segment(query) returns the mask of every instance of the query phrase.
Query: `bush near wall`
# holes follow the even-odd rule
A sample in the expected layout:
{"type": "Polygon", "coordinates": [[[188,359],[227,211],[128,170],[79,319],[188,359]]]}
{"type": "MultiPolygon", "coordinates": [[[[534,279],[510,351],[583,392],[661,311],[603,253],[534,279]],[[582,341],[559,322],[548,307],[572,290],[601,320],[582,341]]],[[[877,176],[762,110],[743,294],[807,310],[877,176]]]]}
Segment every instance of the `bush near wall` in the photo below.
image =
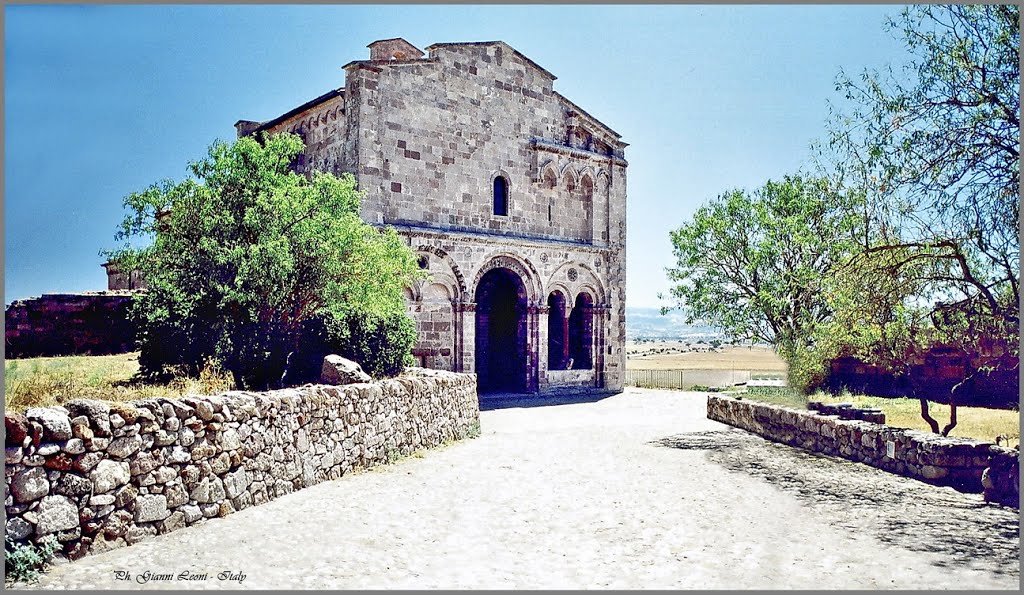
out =
{"type": "Polygon", "coordinates": [[[475,376],[448,372],[416,369],[397,379],[343,386],[313,385],[260,393],[233,391],[221,395],[149,399],[124,403],[78,400],[59,407],[29,409],[25,414],[5,414],[6,440],[5,506],[7,518],[6,535],[12,542],[38,544],[54,536],[71,559],[125,545],[268,501],[281,495],[425,448],[473,435],[480,428],[475,376]]]}

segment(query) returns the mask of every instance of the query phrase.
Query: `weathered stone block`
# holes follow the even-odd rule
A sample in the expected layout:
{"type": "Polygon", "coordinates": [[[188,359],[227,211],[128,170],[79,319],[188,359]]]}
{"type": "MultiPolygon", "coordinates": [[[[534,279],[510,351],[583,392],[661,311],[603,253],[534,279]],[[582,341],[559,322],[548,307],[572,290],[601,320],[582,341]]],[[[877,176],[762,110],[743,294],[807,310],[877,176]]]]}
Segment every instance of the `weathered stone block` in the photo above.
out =
{"type": "Polygon", "coordinates": [[[49,492],[50,486],[45,469],[38,467],[32,467],[16,473],[11,481],[10,490],[15,502],[28,502],[37,500],[43,497],[49,492]]]}
{"type": "Polygon", "coordinates": [[[322,384],[339,385],[370,382],[372,380],[370,376],[364,372],[358,363],[347,359],[337,355],[329,355],[324,358],[320,380],[322,384]]]}
{"type": "Polygon", "coordinates": [[[167,498],[163,495],[139,495],[136,501],[135,518],[136,523],[162,520],[166,518],[170,515],[167,504],[167,498]]]}
{"type": "Polygon", "coordinates": [[[79,513],[77,505],[70,499],[64,496],[47,496],[42,499],[36,512],[35,535],[42,536],[61,531],[78,528],[79,522],[79,513]]]}
{"type": "Polygon", "coordinates": [[[63,441],[72,438],[70,420],[67,413],[56,408],[31,408],[26,411],[26,417],[30,423],[33,422],[39,423],[43,430],[43,434],[42,438],[47,441],[63,441]]]}
{"type": "Polygon", "coordinates": [[[106,493],[129,482],[131,476],[128,462],[114,461],[105,459],[98,462],[95,468],[90,474],[90,478],[93,484],[93,493],[98,494],[106,493]]]}

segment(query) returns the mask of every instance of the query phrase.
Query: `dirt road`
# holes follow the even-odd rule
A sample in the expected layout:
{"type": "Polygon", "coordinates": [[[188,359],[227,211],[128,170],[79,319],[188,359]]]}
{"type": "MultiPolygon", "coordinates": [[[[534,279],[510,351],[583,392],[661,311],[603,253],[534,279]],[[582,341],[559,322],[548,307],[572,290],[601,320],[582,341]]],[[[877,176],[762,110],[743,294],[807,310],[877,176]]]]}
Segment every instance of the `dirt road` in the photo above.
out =
{"type": "Polygon", "coordinates": [[[500,588],[832,589],[837,588],[959,589],[1016,588],[1019,582],[1018,511],[983,504],[981,498],[909,480],[854,463],[812,455],[772,443],[706,419],[703,394],[631,389],[625,393],[594,402],[530,408],[510,406],[482,412],[482,436],[375,470],[324,483],[223,518],[54,568],[37,586],[48,589],[250,588],[257,589],[500,588]]]}

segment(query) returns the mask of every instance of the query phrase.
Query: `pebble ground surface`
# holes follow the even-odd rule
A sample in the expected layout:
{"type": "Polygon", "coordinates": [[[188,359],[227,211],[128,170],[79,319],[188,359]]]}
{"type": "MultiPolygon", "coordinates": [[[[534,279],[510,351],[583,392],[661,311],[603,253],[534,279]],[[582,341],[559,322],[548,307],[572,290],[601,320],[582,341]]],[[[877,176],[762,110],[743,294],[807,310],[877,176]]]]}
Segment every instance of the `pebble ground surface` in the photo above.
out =
{"type": "Polygon", "coordinates": [[[534,402],[509,398],[485,401],[481,436],[308,488],[264,504],[123,548],[54,566],[34,584],[14,587],[46,589],[608,589],[1019,589],[1019,511],[982,502],[981,496],[929,485],[847,461],[803,452],[706,419],[704,394],[631,388],[616,396],[534,402]]]}

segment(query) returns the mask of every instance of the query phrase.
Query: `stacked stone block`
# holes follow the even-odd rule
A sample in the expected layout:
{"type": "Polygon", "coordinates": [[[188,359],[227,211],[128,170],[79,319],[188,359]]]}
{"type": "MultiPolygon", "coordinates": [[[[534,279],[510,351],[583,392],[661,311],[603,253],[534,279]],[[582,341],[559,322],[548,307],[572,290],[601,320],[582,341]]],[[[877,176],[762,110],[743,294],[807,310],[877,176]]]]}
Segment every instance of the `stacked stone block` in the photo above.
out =
{"type": "Polygon", "coordinates": [[[193,396],[180,399],[150,399],[119,404],[80,399],[59,407],[29,409],[25,414],[6,414],[5,483],[6,537],[20,544],[55,537],[70,558],[132,544],[148,537],[226,515],[361,468],[367,468],[413,452],[466,436],[480,421],[474,376],[429,370],[416,370],[396,379],[344,386],[313,385],[262,393],[234,391],[215,396],[193,396]]]}
{"type": "Polygon", "coordinates": [[[767,439],[812,451],[860,462],[895,473],[934,484],[949,486],[964,492],[984,492],[986,500],[1017,506],[1019,501],[1017,481],[1019,466],[1019,451],[969,439],[946,437],[931,433],[887,426],[859,420],[842,420],[835,416],[734,398],[713,395],[708,397],[707,417],[760,435],[767,439]]]}

